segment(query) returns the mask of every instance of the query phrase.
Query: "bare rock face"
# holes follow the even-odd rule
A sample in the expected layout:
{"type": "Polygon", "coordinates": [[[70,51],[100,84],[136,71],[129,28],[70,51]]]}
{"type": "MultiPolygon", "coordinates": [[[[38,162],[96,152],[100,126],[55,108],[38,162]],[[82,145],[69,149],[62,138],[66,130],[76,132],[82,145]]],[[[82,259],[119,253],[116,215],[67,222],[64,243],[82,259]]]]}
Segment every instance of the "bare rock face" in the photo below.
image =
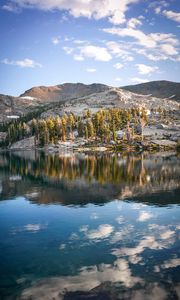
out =
{"type": "Polygon", "coordinates": [[[33,149],[35,147],[34,138],[35,137],[29,137],[31,138],[27,138],[19,141],[12,144],[10,148],[12,150],[26,150],[33,149]]]}

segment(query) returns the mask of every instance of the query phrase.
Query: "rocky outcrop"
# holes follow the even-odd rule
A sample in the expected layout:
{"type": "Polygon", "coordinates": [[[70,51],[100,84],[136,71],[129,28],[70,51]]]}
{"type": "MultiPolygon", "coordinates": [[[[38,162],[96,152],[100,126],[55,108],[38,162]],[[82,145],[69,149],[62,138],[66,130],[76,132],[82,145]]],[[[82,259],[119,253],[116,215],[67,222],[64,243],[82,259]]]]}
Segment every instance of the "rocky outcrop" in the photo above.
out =
{"type": "Polygon", "coordinates": [[[33,149],[35,146],[34,137],[30,137],[19,141],[12,144],[10,148],[12,150],[26,150],[33,149]]]}
{"type": "Polygon", "coordinates": [[[151,143],[155,144],[161,147],[161,146],[166,147],[173,147],[171,148],[176,147],[177,143],[173,141],[167,140],[163,139],[165,140],[152,140],[151,143]]]}

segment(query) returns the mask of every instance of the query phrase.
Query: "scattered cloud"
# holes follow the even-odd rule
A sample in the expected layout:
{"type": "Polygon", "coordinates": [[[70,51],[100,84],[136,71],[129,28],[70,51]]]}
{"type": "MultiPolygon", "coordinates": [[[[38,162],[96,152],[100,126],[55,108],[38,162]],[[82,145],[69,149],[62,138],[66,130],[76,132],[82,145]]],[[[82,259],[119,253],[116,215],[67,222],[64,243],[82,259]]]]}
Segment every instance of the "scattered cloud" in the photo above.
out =
{"type": "Polygon", "coordinates": [[[0,62],[7,65],[19,66],[17,67],[26,68],[30,68],[41,67],[43,66],[39,63],[34,61],[34,60],[27,58],[26,58],[23,60],[10,60],[6,58],[0,62]]]}
{"type": "Polygon", "coordinates": [[[172,258],[174,259],[170,259],[164,262],[161,266],[163,269],[172,268],[174,268],[180,266],[180,258],[172,258]]]}
{"type": "Polygon", "coordinates": [[[54,37],[52,38],[52,42],[54,45],[58,45],[60,42],[60,38],[58,37],[54,37]]]}
{"type": "Polygon", "coordinates": [[[117,63],[112,66],[117,69],[122,69],[124,65],[121,63],[117,63]]]}
{"type": "Polygon", "coordinates": [[[154,216],[150,213],[145,211],[141,211],[139,214],[138,221],[143,222],[148,220],[152,218],[154,216]]]}
{"type": "Polygon", "coordinates": [[[163,10],[162,14],[167,17],[167,18],[177,22],[180,23],[180,13],[179,12],[175,12],[171,10],[163,10]]]}
{"type": "Polygon", "coordinates": [[[152,48],[156,47],[156,42],[150,35],[146,34],[142,31],[132,28],[127,28],[114,27],[110,28],[104,28],[103,30],[104,32],[123,37],[130,37],[136,40],[139,44],[140,45],[148,48],[152,48]]]}
{"type": "Polygon", "coordinates": [[[12,233],[15,234],[20,233],[25,231],[33,233],[35,233],[41,230],[46,228],[47,226],[47,224],[28,224],[24,226],[19,228],[14,228],[12,229],[12,233]]]}
{"type": "Polygon", "coordinates": [[[42,227],[41,224],[28,224],[24,226],[24,230],[26,231],[35,232],[39,231],[42,227]]]}
{"type": "Polygon", "coordinates": [[[127,50],[122,48],[122,43],[112,42],[107,42],[106,44],[110,51],[116,56],[123,57],[126,53],[127,57],[132,57],[132,51],[143,55],[150,60],[154,61],[165,60],[169,59],[178,60],[178,48],[179,42],[175,35],[171,33],[162,33],[156,32],[147,34],[142,31],[135,28],[127,27],[113,27],[111,28],[104,28],[103,31],[110,34],[115,35],[122,37],[128,37],[132,39],[132,41],[128,41],[126,46],[123,46],[129,49],[127,50]],[[134,47],[135,44],[138,47],[134,47]]]}
{"type": "Polygon", "coordinates": [[[64,45],[63,49],[65,52],[65,53],[69,55],[70,53],[71,55],[74,50],[74,48],[65,46],[64,45]]]}
{"type": "Polygon", "coordinates": [[[80,52],[80,56],[82,56],[84,58],[91,58],[98,61],[102,61],[106,62],[111,60],[112,58],[111,54],[108,51],[105,47],[101,47],[92,45],[86,45],[82,47],[81,46],[80,52]]]}
{"type": "Polygon", "coordinates": [[[91,230],[86,232],[86,236],[90,239],[103,239],[109,237],[114,230],[114,227],[108,224],[104,224],[100,225],[96,230],[91,230]]]}
{"type": "MultiPolygon", "coordinates": [[[[58,295],[59,299],[63,299],[66,293],[78,291],[86,291],[88,292],[99,286],[104,286],[102,284],[110,281],[113,283],[117,283],[121,282],[122,285],[126,287],[130,290],[131,296],[126,297],[126,299],[135,299],[131,297],[133,292],[128,288],[131,288],[138,283],[141,284],[144,282],[142,278],[133,275],[128,262],[124,259],[119,258],[112,263],[114,264],[102,264],[89,266],[85,266],[81,268],[79,274],[72,276],[67,276],[53,277],[41,280],[37,283],[28,288],[24,289],[22,293],[20,298],[25,299],[31,298],[40,299],[45,299],[47,294],[49,298],[53,299],[54,295],[58,295]]],[[[137,299],[144,299],[147,297],[143,297],[138,298],[138,294],[136,298],[137,299]]],[[[155,298],[153,294],[152,299],[165,299],[163,298],[155,298]]],[[[156,288],[156,295],[158,292],[156,288]]]]}
{"type": "Polygon", "coordinates": [[[158,70],[158,67],[156,66],[150,66],[143,64],[136,64],[136,66],[138,69],[138,73],[143,75],[147,75],[145,74],[149,75],[154,72],[158,70]]]}
{"type": "Polygon", "coordinates": [[[169,56],[173,55],[177,55],[178,53],[178,52],[174,46],[170,44],[164,44],[160,46],[162,50],[166,55],[171,55],[169,56]]]}
{"type": "Polygon", "coordinates": [[[66,244],[62,244],[59,246],[59,250],[64,250],[66,248],[66,244]]]}
{"type": "Polygon", "coordinates": [[[142,21],[138,20],[140,19],[134,18],[132,18],[128,20],[127,25],[129,28],[136,28],[138,26],[142,25],[142,21]]]}
{"type": "Polygon", "coordinates": [[[113,41],[108,41],[106,44],[106,46],[113,56],[117,57],[118,58],[120,57],[123,62],[129,61],[133,61],[134,59],[129,51],[129,45],[124,43],[120,43],[113,41]]]}
{"type": "Polygon", "coordinates": [[[160,234],[161,239],[165,240],[171,238],[175,233],[175,231],[170,230],[166,230],[166,231],[160,234]]]}

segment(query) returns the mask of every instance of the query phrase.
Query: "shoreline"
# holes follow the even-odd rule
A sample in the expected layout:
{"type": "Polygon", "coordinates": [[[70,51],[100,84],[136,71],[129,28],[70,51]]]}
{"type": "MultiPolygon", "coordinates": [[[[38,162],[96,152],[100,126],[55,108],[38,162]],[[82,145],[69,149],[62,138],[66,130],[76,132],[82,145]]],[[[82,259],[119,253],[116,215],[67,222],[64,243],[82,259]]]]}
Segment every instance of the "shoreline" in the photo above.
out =
{"type": "MultiPolygon", "coordinates": [[[[69,152],[76,153],[110,153],[140,153],[145,152],[152,153],[156,153],[161,152],[159,153],[169,152],[173,151],[173,152],[178,154],[179,150],[178,145],[160,145],[151,143],[143,145],[133,145],[125,143],[121,143],[116,145],[109,145],[111,144],[103,145],[97,145],[89,144],[82,146],[73,146],[73,142],[72,145],[67,145],[69,146],[64,145],[58,146],[56,145],[52,146],[52,145],[44,147],[22,147],[4,148],[0,148],[0,153],[4,152],[29,151],[43,152],[48,154],[69,153],[69,152]]],[[[164,140],[159,140],[162,141],[164,140]]]]}

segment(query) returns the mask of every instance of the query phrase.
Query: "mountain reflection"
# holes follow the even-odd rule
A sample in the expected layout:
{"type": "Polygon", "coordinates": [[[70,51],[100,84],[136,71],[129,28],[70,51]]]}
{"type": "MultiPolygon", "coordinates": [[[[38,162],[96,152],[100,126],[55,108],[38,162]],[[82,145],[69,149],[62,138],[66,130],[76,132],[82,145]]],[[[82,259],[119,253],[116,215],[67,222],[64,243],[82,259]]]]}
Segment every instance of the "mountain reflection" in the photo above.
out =
{"type": "Polygon", "coordinates": [[[180,180],[180,168],[179,159],[176,155],[169,156],[142,154],[138,155],[106,154],[88,155],[84,154],[54,155],[46,155],[43,153],[25,152],[23,153],[5,153],[0,155],[0,199],[9,199],[15,196],[24,196],[31,201],[41,204],[56,203],[61,203],[65,205],[84,205],[88,203],[102,204],[113,199],[124,199],[133,200],[160,205],[166,205],[175,203],[179,204],[180,180]]]}

